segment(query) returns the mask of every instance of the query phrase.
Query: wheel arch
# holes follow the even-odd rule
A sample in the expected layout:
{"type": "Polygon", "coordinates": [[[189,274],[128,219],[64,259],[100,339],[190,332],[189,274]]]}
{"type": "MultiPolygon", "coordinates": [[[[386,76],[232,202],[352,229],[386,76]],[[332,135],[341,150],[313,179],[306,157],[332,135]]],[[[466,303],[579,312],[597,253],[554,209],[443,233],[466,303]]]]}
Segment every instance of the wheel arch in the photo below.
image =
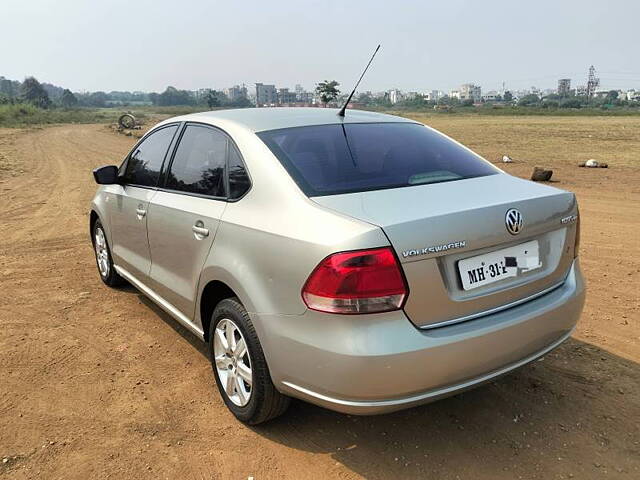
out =
{"type": "Polygon", "coordinates": [[[110,226],[108,222],[109,216],[107,212],[102,208],[100,204],[93,202],[91,208],[89,216],[89,234],[93,245],[94,240],[93,235],[93,231],[96,221],[100,220],[107,239],[110,248],[112,244],[111,241],[111,230],[110,226]]]}
{"type": "Polygon", "coordinates": [[[227,298],[237,297],[242,304],[242,301],[231,287],[224,282],[219,280],[209,280],[203,288],[199,298],[199,304],[198,311],[202,326],[204,341],[208,342],[209,329],[212,318],[213,311],[219,302],[227,298]]]}
{"type": "Polygon", "coordinates": [[[96,211],[92,209],[90,213],[90,220],[89,225],[90,229],[89,232],[92,244],[94,243],[94,241],[93,232],[96,221],[99,219],[99,215],[96,211]]]}

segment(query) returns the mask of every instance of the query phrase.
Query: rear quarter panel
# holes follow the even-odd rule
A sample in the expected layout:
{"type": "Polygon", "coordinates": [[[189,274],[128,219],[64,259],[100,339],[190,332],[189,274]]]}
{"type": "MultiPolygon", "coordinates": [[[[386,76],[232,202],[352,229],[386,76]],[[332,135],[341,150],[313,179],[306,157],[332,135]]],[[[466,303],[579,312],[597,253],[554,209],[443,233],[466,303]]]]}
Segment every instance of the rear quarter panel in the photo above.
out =
{"type": "MultiPolygon", "coordinates": [[[[322,259],[334,252],[390,245],[387,238],[379,227],[329,210],[308,199],[300,190],[270,151],[255,134],[231,127],[227,129],[232,135],[247,165],[252,181],[252,189],[241,199],[227,205],[212,248],[202,271],[198,299],[207,284],[215,280],[224,282],[235,292],[250,313],[297,315],[304,313],[307,308],[301,297],[301,290],[308,276],[322,259]]],[[[199,306],[196,310],[197,321],[202,325],[199,306]]],[[[259,335],[262,326],[256,325],[259,335]]]]}

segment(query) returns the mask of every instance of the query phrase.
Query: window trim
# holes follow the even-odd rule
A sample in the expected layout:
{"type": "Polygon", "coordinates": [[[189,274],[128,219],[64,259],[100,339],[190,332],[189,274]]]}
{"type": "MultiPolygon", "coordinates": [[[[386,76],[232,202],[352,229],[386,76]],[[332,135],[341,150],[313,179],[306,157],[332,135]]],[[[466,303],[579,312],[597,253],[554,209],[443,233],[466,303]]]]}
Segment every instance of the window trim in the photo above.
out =
{"type": "MultiPolygon", "coordinates": [[[[236,198],[228,198],[227,202],[235,203],[243,198],[252,190],[253,186],[253,181],[248,167],[240,150],[235,142],[229,135],[228,137],[230,141],[229,147],[235,150],[240,160],[244,166],[247,176],[249,180],[249,188],[240,196],[236,198]]],[[[230,194],[230,190],[229,186],[230,182],[229,171],[229,154],[227,154],[227,166],[226,164],[227,171],[226,176],[227,186],[227,190],[230,194]]]]}
{"type": "Polygon", "coordinates": [[[149,131],[141,138],[136,143],[125,157],[118,169],[118,183],[124,187],[128,186],[148,189],[157,190],[159,185],[162,180],[164,169],[169,153],[175,149],[175,143],[177,134],[180,132],[181,122],[173,122],[161,125],[149,131]],[[159,176],[155,186],[136,184],[138,183],[129,183],[124,181],[124,176],[132,153],[135,152],[138,147],[152,135],[161,130],[167,128],[176,126],[177,128],[172,137],[166,151],[161,164],[159,176]]]}
{"type": "Polygon", "coordinates": [[[223,129],[207,123],[192,121],[182,122],[175,138],[175,142],[171,147],[171,153],[169,157],[165,159],[158,184],[157,190],[169,193],[178,194],[232,203],[239,201],[246,196],[253,187],[253,181],[246,163],[236,143],[231,136],[223,129]],[[225,181],[225,196],[215,196],[211,195],[172,189],[166,186],[167,173],[172,167],[176,153],[186,129],[189,125],[208,128],[220,133],[227,139],[227,146],[225,156],[225,181]],[[234,148],[240,159],[245,167],[250,184],[246,192],[241,196],[237,198],[229,198],[229,148],[234,148]]]}

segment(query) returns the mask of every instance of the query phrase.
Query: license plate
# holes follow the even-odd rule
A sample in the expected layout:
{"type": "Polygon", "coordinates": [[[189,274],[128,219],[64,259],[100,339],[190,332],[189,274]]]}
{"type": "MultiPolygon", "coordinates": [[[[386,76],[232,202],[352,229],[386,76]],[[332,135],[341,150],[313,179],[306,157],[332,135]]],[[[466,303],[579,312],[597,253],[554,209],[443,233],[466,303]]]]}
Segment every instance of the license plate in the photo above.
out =
{"type": "Polygon", "coordinates": [[[458,261],[458,268],[464,290],[469,290],[500,281],[507,278],[516,277],[526,272],[540,268],[542,265],[539,258],[539,250],[538,241],[534,240],[515,246],[495,251],[485,254],[458,261]]]}

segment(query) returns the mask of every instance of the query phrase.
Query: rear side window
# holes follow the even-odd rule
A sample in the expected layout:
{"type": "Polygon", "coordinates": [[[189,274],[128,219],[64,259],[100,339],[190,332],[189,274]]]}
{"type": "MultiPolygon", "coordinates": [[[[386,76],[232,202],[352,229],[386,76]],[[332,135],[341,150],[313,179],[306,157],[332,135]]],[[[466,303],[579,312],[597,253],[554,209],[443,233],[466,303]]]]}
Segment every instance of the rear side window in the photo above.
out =
{"type": "Polygon", "coordinates": [[[208,127],[196,125],[187,125],[181,138],[169,171],[167,175],[166,188],[181,191],[218,197],[225,197],[225,171],[228,143],[227,137],[223,133],[208,127]]]}
{"type": "Polygon", "coordinates": [[[160,174],[161,168],[169,146],[178,127],[177,125],[172,125],[155,131],[147,136],[134,150],[130,155],[127,162],[123,178],[124,183],[145,186],[154,187],[157,185],[160,174]]]}
{"type": "Polygon", "coordinates": [[[495,174],[498,170],[461,146],[442,135],[418,124],[410,123],[374,123],[370,124],[347,124],[301,127],[261,132],[257,134],[277,157],[303,191],[309,196],[318,196],[429,184],[495,174]]]}
{"type": "Polygon", "coordinates": [[[245,166],[240,155],[237,151],[236,148],[230,145],[229,152],[229,199],[236,199],[242,197],[249,189],[251,185],[249,177],[245,166]]]}

